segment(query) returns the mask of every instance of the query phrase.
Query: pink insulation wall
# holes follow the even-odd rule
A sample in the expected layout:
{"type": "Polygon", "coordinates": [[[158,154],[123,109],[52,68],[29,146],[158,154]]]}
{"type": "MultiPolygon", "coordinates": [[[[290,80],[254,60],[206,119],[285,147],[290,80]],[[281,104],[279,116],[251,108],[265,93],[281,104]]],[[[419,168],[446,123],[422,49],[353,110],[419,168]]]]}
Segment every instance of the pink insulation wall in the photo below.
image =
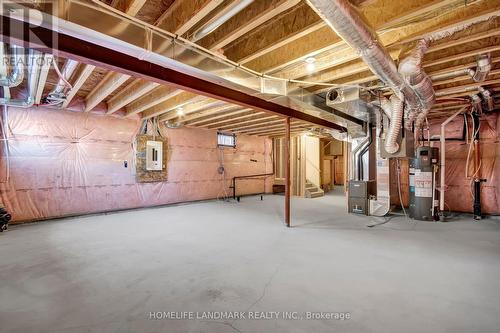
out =
{"type": "MultiPolygon", "coordinates": [[[[7,171],[7,153],[3,145],[0,163],[0,193],[3,204],[13,216],[13,222],[36,220],[57,217],[215,198],[223,194],[223,184],[217,171],[221,158],[220,151],[216,147],[216,131],[191,128],[167,129],[162,126],[161,131],[168,140],[168,181],[158,183],[139,183],[135,181],[133,141],[140,125],[140,120],[68,111],[44,109],[40,108],[22,109],[9,108],[8,115],[9,162],[10,176],[7,171]],[[124,161],[128,161],[128,167],[124,168],[124,161]]],[[[237,149],[223,149],[223,156],[226,172],[225,190],[231,195],[230,183],[233,176],[272,172],[272,144],[271,139],[247,136],[237,136],[237,149]]],[[[271,191],[272,176],[266,180],[258,179],[238,181],[238,194],[245,194],[271,191]]]]}
{"type": "MultiPolygon", "coordinates": [[[[491,113],[482,115],[480,123],[480,139],[481,161],[480,176],[488,181],[481,185],[482,212],[488,214],[500,214],[500,118],[497,113],[491,113]]],[[[469,146],[466,142],[460,141],[446,141],[446,180],[447,190],[445,196],[446,208],[453,211],[464,212],[472,212],[473,201],[471,179],[466,179],[465,172],[466,162],[469,146]]],[[[446,138],[461,138],[463,134],[464,122],[463,116],[457,116],[446,128],[446,138]]],[[[447,118],[433,120],[430,127],[430,136],[439,135],[441,123],[447,118]]],[[[473,175],[473,153],[471,153],[469,165],[469,175],[473,175]]],[[[471,121],[469,116],[468,119],[469,128],[471,128],[471,121]]],[[[439,147],[439,142],[433,142],[435,147],[439,147]]]]}

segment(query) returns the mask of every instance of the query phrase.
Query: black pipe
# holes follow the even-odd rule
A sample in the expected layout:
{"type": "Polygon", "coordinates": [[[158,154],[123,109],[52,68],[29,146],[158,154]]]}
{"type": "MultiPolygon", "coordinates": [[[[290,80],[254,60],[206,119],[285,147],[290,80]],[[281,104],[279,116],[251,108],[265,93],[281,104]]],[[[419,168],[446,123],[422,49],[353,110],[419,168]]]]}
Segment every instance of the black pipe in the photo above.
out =
{"type": "MultiPolygon", "coordinates": [[[[274,143],[273,141],[271,154],[272,166],[273,170],[272,173],[258,174],[249,175],[241,176],[236,176],[232,178],[232,180],[233,200],[236,200],[236,179],[242,179],[256,177],[265,177],[270,176],[275,174],[275,169],[274,148],[274,143]]],[[[256,193],[259,194],[265,194],[265,188],[263,193],[256,193]]],[[[262,197],[261,195],[261,199],[262,201],[262,197]]]]}
{"type": "Polygon", "coordinates": [[[358,162],[358,178],[359,180],[363,180],[363,158],[362,160],[363,155],[367,152],[371,145],[373,141],[372,129],[368,123],[368,128],[367,130],[369,138],[369,142],[367,146],[359,153],[358,162]]]}
{"type": "MultiPolygon", "coordinates": [[[[481,211],[481,183],[483,180],[478,177],[474,177],[474,195],[473,212],[475,220],[479,220],[482,218],[481,211]]],[[[473,120],[473,124],[474,142],[477,143],[476,149],[479,149],[479,145],[480,133],[479,129],[480,123],[479,116],[477,112],[473,112],[472,115],[473,120]]],[[[478,168],[477,164],[474,168],[478,168]]]]}

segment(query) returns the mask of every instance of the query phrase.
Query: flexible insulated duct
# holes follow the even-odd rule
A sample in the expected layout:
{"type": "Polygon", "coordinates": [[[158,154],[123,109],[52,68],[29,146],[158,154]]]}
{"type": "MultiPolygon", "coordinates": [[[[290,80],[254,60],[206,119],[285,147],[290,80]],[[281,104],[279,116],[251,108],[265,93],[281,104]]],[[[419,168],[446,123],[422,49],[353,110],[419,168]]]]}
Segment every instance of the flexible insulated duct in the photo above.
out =
{"type": "Polygon", "coordinates": [[[11,67],[11,70],[8,76],[0,78],[0,86],[9,87],[15,87],[19,85],[23,81],[24,77],[24,68],[25,64],[24,49],[21,47],[14,45],[10,45],[11,56],[8,56],[5,51],[6,45],[4,43],[2,50],[3,50],[2,59],[4,63],[6,59],[10,59],[8,61],[7,67],[11,67]]]}
{"type": "Polygon", "coordinates": [[[26,63],[28,75],[27,80],[27,97],[24,99],[20,99],[0,98],[0,104],[10,106],[21,107],[25,108],[33,106],[35,99],[36,91],[37,91],[40,72],[43,61],[43,53],[30,49],[28,55],[26,63]]]}
{"type": "Polygon", "coordinates": [[[357,51],[369,68],[386,84],[391,88],[397,96],[401,98],[403,94],[406,102],[411,110],[416,110],[420,107],[416,93],[407,86],[399,73],[393,60],[387,51],[382,47],[375,34],[370,30],[350,3],[346,0],[307,0],[308,3],[329,26],[348,44],[357,51]]]}
{"type": "Polygon", "coordinates": [[[388,153],[392,154],[396,153],[399,149],[399,145],[397,141],[401,127],[404,109],[404,101],[399,98],[395,95],[392,95],[390,100],[392,107],[392,116],[388,132],[386,136],[385,143],[385,149],[388,153]]]}
{"type": "Polygon", "coordinates": [[[425,72],[422,67],[423,57],[428,48],[428,43],[424,40],[419,40],[415,48],[410,55],[402,60],[399,65],[399,72],[403,77],[405,81],[414,91],[418,97],[421,107],[419,110],[411,110],[409,115],[410,121],[408,124],[410,125],[412,120],[416,117],[416,121],[415,128],[420,128],[425,118],[435,102],[435,94],[431,79],[425,72]]]}

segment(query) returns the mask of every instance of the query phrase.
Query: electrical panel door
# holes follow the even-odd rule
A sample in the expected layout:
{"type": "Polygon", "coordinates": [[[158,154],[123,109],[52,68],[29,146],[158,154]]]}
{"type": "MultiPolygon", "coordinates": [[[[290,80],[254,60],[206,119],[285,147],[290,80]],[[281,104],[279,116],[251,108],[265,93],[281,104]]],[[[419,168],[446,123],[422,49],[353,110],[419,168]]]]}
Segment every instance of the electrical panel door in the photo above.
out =
{"type": "Polygon", "coordinates": [[[163,142],[159,141],[146,141],[146,170],[151,171],[163,171],[163,142]]]}

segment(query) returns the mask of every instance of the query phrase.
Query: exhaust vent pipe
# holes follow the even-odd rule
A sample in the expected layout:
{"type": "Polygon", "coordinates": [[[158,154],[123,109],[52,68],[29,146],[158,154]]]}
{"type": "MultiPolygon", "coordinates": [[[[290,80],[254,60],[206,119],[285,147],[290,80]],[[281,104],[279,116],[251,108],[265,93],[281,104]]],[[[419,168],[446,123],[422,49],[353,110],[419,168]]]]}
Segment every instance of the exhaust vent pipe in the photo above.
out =
{"type": "Polygon", "coordinates": [[[7,66],[12,68],[8,76],[0,78],[0,86],[8,87],[12,88],[17,86],[23,81],[24,77],[24,66],[25,64],[24,49],[15,45],[10,45],[11,54],[9,57],[5,51],[7,45],[3,43],[2,54],[2,62],[5,62],[5,59],[9,58],[9,62],[7,66]]]}

